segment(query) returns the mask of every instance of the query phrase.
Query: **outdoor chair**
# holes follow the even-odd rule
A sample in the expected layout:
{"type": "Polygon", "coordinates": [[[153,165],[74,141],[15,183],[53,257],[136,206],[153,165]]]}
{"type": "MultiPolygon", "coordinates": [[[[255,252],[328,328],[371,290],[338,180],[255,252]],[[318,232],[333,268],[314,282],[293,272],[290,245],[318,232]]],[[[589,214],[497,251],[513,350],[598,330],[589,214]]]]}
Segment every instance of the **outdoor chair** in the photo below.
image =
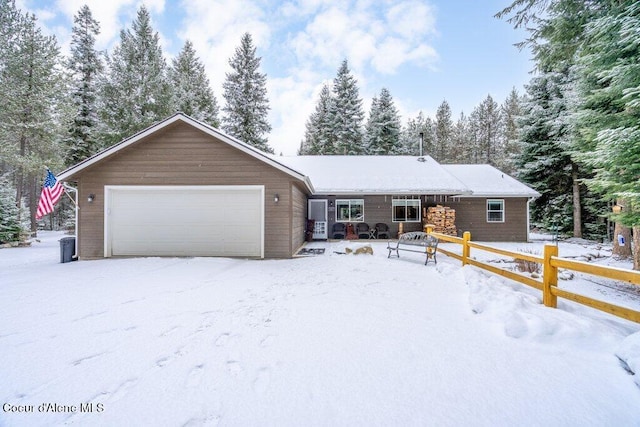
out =
{"type": "Polygon", "coordinates": [[[332,238],[335,239],[344,239],[346,235],[346,227],[344,223],[334,223],[332,229],[332,238]]]}
{"type": "Polygon", "coordinates": [[[356,235],[357,233],[359,239],[368,239],[370,238],[370,234],[369,230],[370,228],[368,224],[366,223],[357,223],[356,228],[356,235]]]}
{"type": "Polygon", "coordinates": [[[390,231],[388,225],[384,223],[376,223],[375,228],[377,233],[377,237],[378,239],[385,238],[389,239],[390,237],[390,231]]]}

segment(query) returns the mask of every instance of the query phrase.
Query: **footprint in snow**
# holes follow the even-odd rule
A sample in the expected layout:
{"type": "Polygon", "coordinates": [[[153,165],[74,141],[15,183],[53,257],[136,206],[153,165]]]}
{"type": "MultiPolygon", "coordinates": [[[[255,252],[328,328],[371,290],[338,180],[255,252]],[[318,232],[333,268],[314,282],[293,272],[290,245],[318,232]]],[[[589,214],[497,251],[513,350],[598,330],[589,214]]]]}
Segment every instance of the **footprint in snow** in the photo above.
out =
{"type": "Polygon", "coordinates": [[[193,418],[187,421],[182,427],[212,427],[218,426],[221,418],[219,415],[211,415],[204,418],[193,418]]]}
{"type": "Polygon", "coordinates": [[[131,389],[135,386],[138,381],[138,378],[132,378],[125,381],[118,386],[112,394],[110,400],[116,401],[124,397],[129,391],[131,389]]]}
{"type": "Polygon", "coordinates": [[[226,368],[229,373],[234,376],[238,376],[244,372],[244,368],[242,366],[240,362],[234,360],[230,360],[226,362],[226,368]]]}
{"type": "Polygon", "coordinates": [[[273,342],[275,338],[275,336],[273,335],[269,335],[260,342],[261,347],[266,347],[270,346],[273,342]]]}
{"type": "Polygon", "coordinates": [[[171,360],[171,357],[167,356],[159,359],[156,361],[156,365],[159,367],[163,367],[167,365],[171,360]]]}
{"type": "Polygon", "coordinates": [[[223,333],[216,339],[215,344],[217,347],[221,347],[226,345],[229,340],[230,336],[230,334],[228,333],[223,333]]]}
{"type": "Polygon", "coordinates": [[[204,366],[205,365],[201,364],[194,367],[190,372],[187,377],[187,381],[186,383],[187,387],[196,387],[200,385],[204,372],[204,366]]]}
{"type": "Polygon", "coordinates": [[[98,353],[91,355],[78,359],[73,362],[73,366],[77,366],[85,362],[86,361],[99,357],[105,354],[105,352],[100,352],[102,353],[98,353]]]}
{"type": "Polygon", "coordinates": [[[254,378],[253,387],[254,391],[258,393],[264,393],[267,389],[270,383],[271,374],[270,369],[265,367],[260,369],[257,374],[255,380],[254,378]]]}

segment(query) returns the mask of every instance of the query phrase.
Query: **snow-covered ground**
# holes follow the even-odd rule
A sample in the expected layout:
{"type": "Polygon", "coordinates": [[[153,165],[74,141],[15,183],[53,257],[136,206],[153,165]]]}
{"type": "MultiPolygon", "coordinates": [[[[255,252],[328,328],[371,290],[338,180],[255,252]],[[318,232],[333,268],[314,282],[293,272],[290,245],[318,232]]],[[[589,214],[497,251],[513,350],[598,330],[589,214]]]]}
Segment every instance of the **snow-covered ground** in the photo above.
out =
{"type": "MultiPolygon", "coordinates": [[[[508,425],[572,426],[636,426],[640,424],[640,374],[632,375],[630,371],[640,372],[640,325],[561,300],[557,311],[540,305],[541,292],[459,263],[440,254],[437,266],[424,264],[420,254],[402,253],[401,259],[388,259],[384,242],[373,242],[374,255],[342,255],[347,242],[312,243],[326,249],[325,254],[290,260],[253,260],[202,258],[116,259],[59,264],[59,233],[41,233],[41,241],[28,248],[0,249],[0,426],[78,425],[83,426],[195,426],[199,425],[244,426],[360,426],[392,425],[485,426],[508,425]]],[[[639,310],[640,298],[633,288],[605,282],[603,287],[579,275],[560,284],[639,310]]],[[[598,262],[620,265],[610,257],[610,248],[582,242],[560,243],[560,256],[588,257],[598,262]]],[[[503,247],[541,251],[541,242],[503,247]]],[[[475,257],[499,261],[496,255],[477,253],[475,257]]]]}

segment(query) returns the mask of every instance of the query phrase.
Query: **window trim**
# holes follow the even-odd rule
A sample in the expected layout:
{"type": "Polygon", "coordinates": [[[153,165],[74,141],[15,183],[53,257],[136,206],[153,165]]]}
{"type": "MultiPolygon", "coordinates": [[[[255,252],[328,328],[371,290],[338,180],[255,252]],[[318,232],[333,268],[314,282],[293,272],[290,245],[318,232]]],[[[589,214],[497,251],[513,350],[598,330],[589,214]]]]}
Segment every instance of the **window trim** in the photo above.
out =
{"type": "Polygon", "coordinates": [[[505,223],[505,199],[486,199],[486,219],[487,223],[505,223]],[[490,210],[489,208],[491,203],[498,203],[502,206],[500,210],[490,210]],[[501,217],[500,220],[490,219],[490,213],[500,213],[501,217]]]}
{"type": "Polygon", "coordinates": [[[364,222],[364,217],[365,217],[364,213],[365,203],[364,199],[335,199],[335,222],[345,223],[354,222],[364,222]],[[340,208],[339,209],[339,204],[344,204],[348,202],[349,210],[349,219],[343,220],[339,219],[338,216],[340,208]],[[362,208],[361,219],[351,218],[352,201],[355,205],[360,204],[362,208]]]}
{"type": "Polygon", "coordinates": [[[393,223],[399,223],[403,222],[412,223],[417,223],[421,222],[422,218],[421,217],[422,203],[421,199],[417,198],[392,198],[391,208],[392,210],[391,214],[391,218],[393,223]],[[413,220],[403,219],[405,220],[396,219],[395,214],[395,206],[405,206],[405,219],[406,217],[406,210],[408,207],[408,202],[415,204],[417,201],[417,219],[413,220]]]}

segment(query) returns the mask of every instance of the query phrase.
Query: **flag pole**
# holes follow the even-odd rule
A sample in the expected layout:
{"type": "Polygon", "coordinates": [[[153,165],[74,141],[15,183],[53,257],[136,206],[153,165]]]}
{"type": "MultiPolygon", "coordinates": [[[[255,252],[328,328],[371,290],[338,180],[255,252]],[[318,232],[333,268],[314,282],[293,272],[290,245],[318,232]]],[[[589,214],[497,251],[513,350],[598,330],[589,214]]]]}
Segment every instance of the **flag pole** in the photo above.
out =
{"type": "MultiPolygon", "coordinates": [[[[79,207],[76,201],[66,192],[65,193],[69,198],[76,208],[79,209],[79,207]]],[[[66,183],[63,183],[63,187],[68,190],[76,192],[75,191],[77,190],[75,188],[67,186],[66,183]]],[[[77,197],[77,194],[76,195],[77,197]]]]}
{"type": "Polygon", "coordinates": [[[74,256],[77,260],[78,254],[78,224],[79,210],[80,208],[77,202],[78,200],[78,192],[77,188],[71,187],[64,181],[62,184],[64,188],[75,193],[76,197],[75,202],[68,193],[67,196],[71,199],[75,206],[75,247],[74,256]]]}

